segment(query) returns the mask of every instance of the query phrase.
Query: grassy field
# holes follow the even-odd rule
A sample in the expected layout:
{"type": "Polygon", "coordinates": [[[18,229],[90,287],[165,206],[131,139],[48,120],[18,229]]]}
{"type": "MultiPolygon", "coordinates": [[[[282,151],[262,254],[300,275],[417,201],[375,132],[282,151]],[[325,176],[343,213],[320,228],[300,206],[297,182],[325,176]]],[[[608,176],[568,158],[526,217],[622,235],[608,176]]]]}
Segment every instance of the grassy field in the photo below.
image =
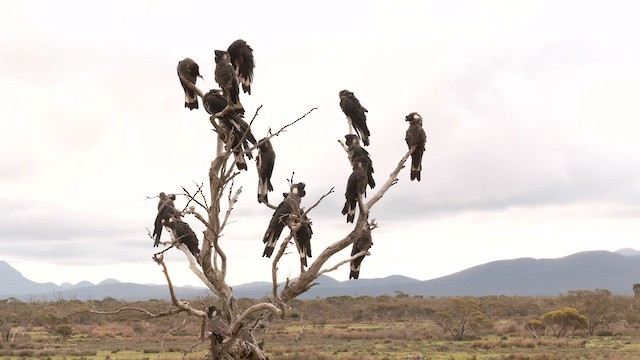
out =
{"type": "MultiPolygon", "coordinates": [[[[599,292],[580,293],[583,303],[574,293],[553,297],[490,296],[475,298],[436,298],[410,297],[406,295],[370,297],[335,297],[291,302],[292,312],[283,318],[273,318],[264,337],[264,347],[270,359],[299,360],[341,359],[346,360],[419,359],[448,360],[497,360],[640,359],[640,299],[599,292]],[[549,323],[541,328],[531,327],[544,315],[574,305],[600,323],[589,332],[584,325],[557,338],[552,334],[561,334],[559,324],[549,323]],[[455,336],[451,329],[457,327],[464,320],[471,330],[457,337],[463,341],[452,341],[455,336]],[[450,326],[443,326],[444,319],[450,326]]],[[[92,301],[64,300],[53,302],[23,302],[12,300],[0,301],[0,359],[49,359],[53,360],[90,359],[203,359],[207,345],[199,340],[202,319],[182,313],[166,317],[148,318],[139,311],[118,312],[114,310],[134,307],[157,313],[167,311],[173,305],[160,299],[129,303],[110,298],[92,301]],[[88,313],[86,309],[99,309],[102,315],[88,313]]],[[[239,299],[238,306],[245,309],[259,301],[254,299],[239,299]]],[[[215,298],[193,300],[204,305],[215,304],[215,298]]]]}
{"type": "MultiPolygon", "coordinates": [[[[326,359],[360,360],[371,359],[430,359],[437,360],[498,359],[529,360],[574,359],[640,359],[640,338],[635,336],[596,336],[589,338],[580,337],[565,339],[546,337],[539,339],[520,336],[500,336],[490,335],[466,341],[452,341],[432,338],[432,334],[438,330],[432,324],[424,323],[378,323],[308,325],[303,328],[298,324],[277,324],[269,331],[265,344],[271,359],[305,359],[309,360],[326,359]]],[[[98,326],[74,326],[72,336],[65,338],[53,335],[44,328],[36,327],[22,330],[13,342],[1,343],[0,359],[153,359],[201,359],[205,353],[205,345],[188,331],[150,336],[128,324],[105,324],[98,326]]]]}

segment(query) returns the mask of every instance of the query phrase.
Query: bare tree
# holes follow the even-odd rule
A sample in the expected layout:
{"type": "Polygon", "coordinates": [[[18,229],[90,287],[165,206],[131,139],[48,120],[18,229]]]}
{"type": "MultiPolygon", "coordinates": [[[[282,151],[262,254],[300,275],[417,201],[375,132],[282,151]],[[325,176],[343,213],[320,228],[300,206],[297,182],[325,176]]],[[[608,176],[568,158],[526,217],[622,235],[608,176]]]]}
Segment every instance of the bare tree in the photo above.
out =
{"type": "MultiPolygon", "coordinates": [[[[194,217],[205,226],[204,236],[199,253],[189,249],[183,242],[179,233],[164,220],[163,221],[172,238],[171,244],[183,252],[190,265],[191,270],[218,299],[217,305],[202,309],[176,297],[169,272],[163,258],[164,250],[155,254],[154,259],[163,269],[175,310],[159,314],[146,313],[150,317],[175,314],[183,312],[202,318],[201,340],[208,342],[208,359],[267,359],[262,346],[265,331],[275,316],[283,317],[292,310],[288,303],[314,286],[318,277],[354,260],[369,255],[367,248],[333,263],[328,263],[335,255],[355,242],[377,226],[370,216],[371,210],[392,186],[397,183],[399,174],[415,147],[411,148],[398,162],[383,185],[366,201],[359,195],[357,201],[359,210],[351,231],[328,246],[306,268],[302,263],[299,275],[293,279],[286,279],[284,286],[279,289],[277,273],[278,264],[290,243],[294,240],[299,230],[308,220],[307,215],[327,196],[334,192],[333,187],[312,205],[288,216],[287,221],[289,231],[272,258],[272,295],[269,300],[243,309],[238,307],[232,288],[227,283],[228,258],[220,240],[243,188],[234,189],[234,179],[244,173],[236,169],[236,164],[266,141],[284,132],[287,128],[308,117],[317,108],[313,108],[301,116],[252,146],[246,146],[245,139],[249,136],[250,128],[245,130],[238,140],[238,133],[230,134],[231,129],[223,123],[224,116],[229,116],[229,112],[207,111],[211,114],[210,121],[218,136],[217,152],[209,167],[209,196],[205,195],[202,184],[194,191],[182,188],[188,200],[184,210],[179,211],[179,217],[194,217]]],[[[186,85],[204,100],[205,95],[191,82],[186,85]]],[[[275,205],[262,201],[265,206],[276,210],[275,205]]],[[[251,121],[250,126],[258,115],[259,107],[251,121]]]]}

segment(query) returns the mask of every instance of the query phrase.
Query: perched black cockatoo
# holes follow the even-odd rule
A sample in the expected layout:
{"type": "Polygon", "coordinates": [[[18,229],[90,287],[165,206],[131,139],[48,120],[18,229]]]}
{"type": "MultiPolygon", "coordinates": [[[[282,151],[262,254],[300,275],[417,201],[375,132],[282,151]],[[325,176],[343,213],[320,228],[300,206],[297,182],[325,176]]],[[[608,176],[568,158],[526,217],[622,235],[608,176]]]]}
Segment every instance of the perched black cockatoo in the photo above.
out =
{"type": "Polygon", "coordinates": [[[253,79],[253,72],[255,65],[252,49],[244,40],[240,39],[235,41],[228,47],[227,51],[230,56],[230,60],[245,93],[251,94],[251,86],[253,79]]]}
{"type": "MultiPolygon", "coordinates": [[[[242,137],[233,131],[233,129],[228,128],[228,124],[224,122],[220,122],[218,131],[220,139],[225,143],[225,149],[232,152],[234,156],[235,163],[238,170],[248,170],[246,161],[244,157],[244,151],[243,147],[248,148],[249,146],[246,140],[240,141],[242,137]]],[[[250,160],[252,157],[251,153],[247,152],[247,156],[250,160]]]]}
{"type": "MultiPolygon", "coordinates": [[[[244,137],[251,144],[255,145],[257,142],[251,131],[249,124],[244,120],[243,115],[231,110],[219,117],[221,122],[226,122],[228,127],[236,133],[238,137],[244,137]]],[[[227,101],[221,89],[212,89],[203,96],[203,104],[205,109],[210,115],[214,116],[221,113],[223,109],[227,106],[227,101]]]]}
{"type": "MultiPolygon", "coordinates": [[[[300,222],[300,226],[297,231],[294,235],[294,239],[298,252],[299,252],[301,265],[305,267],[307,266],[307,257],[312,257],[311,249],[311,245],[310,241],[313,233],[310,220],[305,215],[300,222]]],[[[293,225],[294,229],[298,224],[297,220],[293,225]]]]}
{"type": "Polygon", "coordinates": [[[302,197],[306,195],[304,183],[292,184],[290,191],[285,198],[279,205],[275,211],[263,238],[263,243],[267,243],[266,244],[262,257],[270,257],[272,254],[276,243],[280,236],[285,225],[289,223],[290,216],[297,216],[299,219],[303,213],[300,207],[302,197]]]}
{"type": "Polygon", "coordinates": [[[164,221],[163,224],[172,230],[175,240],[187,246],[192,255],[197,259],[200,252],[199,245],[199,241],[196,235],[187,223],[178,218],[171,216],[168,221],[164,221]]]}
{"type": "Polygon", "coordinates": [[[366,123],[366,115],[367,109],[363,107],[353,93],[347,90],[343,90],[339,92],[340,102],[340,107],[346,116],[351,128],[352,125],[356,133],[362,140],[364,145],[367,146],[370,144],[369,140],[370,132],[366,123]]]}
{"type": "Polygon", "coordinates": [[[421,163],[427,139],[426,134],[422,126],[422,117],[416,112],[412,112],[411,114],[407,115],[405,120],[409,122],[409,127],[407,130],[405,139],[409,149],[415,148],[411,156],[412,157],[411,166],[410,179],[420,181],[422,167],[421,163]]]}
{"type": "Polygon", "coordinates": [[[154,226],[153,237],[154,235],[154,247],[157,247],[159,244],[162,232],[163,226],[162,220],[168,221],[171,216],[179,217],[179,212],[174,206],[174,201],[176,197],[173,193],[167,196],[164,192],[160,192],[159,195],[158,211],[155,219],[154,226]]]}
{"type": "Polygon", "coordinates": [[[375,181],[373,177],[374,170],[372,165],[372,161],[368,152],[364,148],[360,146],[359,139],[356,135],[350,134],[345,135],[346,143],[350,161],[353,167],[356,159],[358,159],[364,163],[367,174],[367,182],[372,190],[375,186],[375,181]]]}
{"type": "MultiPolygon", "coordinates": [[[[354,256],[359,253],[363,251],[368,251],[373,244],[372,242],[371,231],[367,225],[367,228],[363,234],[354,242],[352,247],[351,256],[354,256]]],[[[350,274],[349,279],[359,279],[360,266],[362,262],[366,255],[362,255],[350,261],[350,274]]]]}
{"type": "Polygon", "coordinates": [[[209,306],[207,309],[207,316],[208,320],[206,324],[205,331],[206,338],[215,337],[218,343],[222,343],[225,337],[230,337],[229,328],[229,324],[222,316],[222,315],[215,306],[209,306]]]}
{"type": "MultiPolygon", "coordinates": [[[[223,91],[220,89],[212,89],[206,93],[203,97],[203,106],[208,113],[213,116],[222,111],[227,105],[227,101],[223,94],[223,91]]],[[[236,112],[229,112],[234,114],[236,112]]]]}
{"type": "Polygon", "coordinates": [[[215,59],[216,65],[214,74],[215,76],[215,80],[220,86],[227,101],[227,105],[220,115],[223,115],[230,110],[234,110],[240,114],[244,114],[244,109],[239,98],[239,88],[238,79],[230,62],[230,57],[228,52],[220,50],[215,50],[215,59]]]}
{"type": "MultiPolygon", "coordinates": [[[[249,124],[245,121],[241,115],[237,114],[234,110],[230,110],[225,114],[219,117],[220,123],[219,127],[212,121],[216,130],[229,151],[233,151],[238,169],[248,170],[243,156],[245,153],[248,159],[252,159],[252,155],[250,151],[246,151],[251,147],[249,143],[256,145],[257,141],[251,131],[249,124]]],[[[203,98],[203,105],[206,111],[213,116],[220,114],[227,104],[226,100],[220,89],[214,89],[206,93],[203,98]]]]}
{"type": "Polygon", "coordinates": [[[186,58],[179,62],[177,68],[179,79],[185,93],[185,108],[189,108],[191,110],[198,109],[198,102],[196,94],[200,91],[195,87],[197,77],[203,78],[202,77],[199,72],[199,66],[195,61],[189,58],[186,58]]]}
{"type": "Polygon", "coordinates": [[[271,142],[267,137],[258,142],[258,154],[256,160],[256,164],[258,175],[258,186],[257,195],[259,204],[263,202],[268,203],[268,192],[273,191],[273,187],[270,179],[272,175],[274,167],[276,155],[274,151],[271,142]]]}
{"type": "Polygon", "coordinates": [[[367,173],[364,162],[360,159],[354,159],[353,171],[348,180],[345,195],[346,200],[342,212],[343,215],[347,214],[347,222],[353,223],[355,218],[355,212],[358,199],[364,194],[367,184],[367,173]]]}

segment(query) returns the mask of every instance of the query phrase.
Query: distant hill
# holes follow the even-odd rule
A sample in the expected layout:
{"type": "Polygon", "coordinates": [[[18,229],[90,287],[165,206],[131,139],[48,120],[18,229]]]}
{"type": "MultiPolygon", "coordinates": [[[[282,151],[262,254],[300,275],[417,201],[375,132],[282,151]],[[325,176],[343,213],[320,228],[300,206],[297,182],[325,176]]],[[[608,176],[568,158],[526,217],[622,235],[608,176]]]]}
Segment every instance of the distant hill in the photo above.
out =
{"type": "Polygon", "coordinates": [[[40,283],[34,282],[26,278],[19,272],[4,261],[0,261],[0,296],[7,294],[30,294],[37,290],[37,293],[46,293],[56,291],[60,289],[60,287],[53,283],[40,283]]]}
{"type": "MultiPolygon", "coordinates": [[[[327,276],[321,276],[314,287],[300,297],[307,298],[338,296],[375,296],[387,294],[392,295],[401,292],[411,295],[433,296],[484,295],[557,295],[572,290],[594,290],[599,288],[608,289],[614,294],[631,295],[633,283],[640,283],[640,252],[632,249],[622,249],[616,252],[600,251],[582,252],[556,259],[541,259],[525,258],[496,261],[477,266],[440,278],[424,281],[398,275],[377,279],[366,279],[339,281],[327,276]]],[[[75,285],[67,283],[60,286],[52,283],[37,283],[27,279],[4,261],[0,261],[0,298],[13,297],[20,299],[51,299],[60,298],[85,300],[112,297],[124,300],[169,299],[167,285],[146,285],[120,282],[112,279],[105,280],[96,285],[84,281],[75,285]]],[[[272,290],[270,282],[255,282],[232,287],[237,297],[259,298],[271,295],[272,290]]],[[[192,298],[209,294],[207,289],[194,287],[175,287],[176,292],[179,298],[192,298]]]]}

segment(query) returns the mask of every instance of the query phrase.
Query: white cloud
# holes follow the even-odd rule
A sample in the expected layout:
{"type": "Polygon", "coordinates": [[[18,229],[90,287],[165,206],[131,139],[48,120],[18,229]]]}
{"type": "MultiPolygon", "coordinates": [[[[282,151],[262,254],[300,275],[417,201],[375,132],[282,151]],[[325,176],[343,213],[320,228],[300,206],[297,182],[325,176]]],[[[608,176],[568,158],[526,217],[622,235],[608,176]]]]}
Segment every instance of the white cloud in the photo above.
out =
{"type": "MultiPolygon", "coordinates": [[[[249,118],[260,104],[264,105],[253,127],[257,138],[279,128],[317,105],[318,110],[272,142],[277,153],[273,199],[277,203],[290,175],[307,183],[307,206],[333,186],[336,190],[314,213],[314,252],[349,230],[340,214],[349,166],[337,142],[348,129],[338,105],[338,90],[352,89],[368,109],[376,182],[381,185],[406,150],[404,115],[416,110],[424,116],[428,140],[422,183],[410,182],[405,168],[399,182],[373,210],[380,227],[371,256],[363,266],[363,277],[400,273],[423,279],[500,257],[527,256],[552,257],[595,248],[630,247],[637,232],[631,224],[639,197],[638,99],[640,78],[635,4],[552,2],[521,3],[435,2],[354,3],[326,2],[311,8],[293,2],[212,4],[208,2],[116,2],[104,3],[26,1],[8,5],[0,16],[0,95],[8,106],[1,107],[0,182],[6,207],[0,244],[3,259],[14,265],[24,264],[36,280],[62,282],[80,274],[95,278],[104,275],[108,265],[94,265],[96,251],[102,253],[101,261],[114,261],[113,277],[143,274],[155,265],[148,260],[153,251],[146,233],[155,216],[156,201],[144,198],[206,181],[208,168],[216,143],[205,112],[184,110],[175,69],[178,61],[188,56],[199,62],[205,80],[197,83],[204,91],[214,87],[212,49],[223,48],[237,38],[245,38],[255,50],[257,65],[253,95],[241,97],[249,118]],[[390,264],[382,254],[394,253],[397,238],[422,239],[444,239],[438,246],[425,248],[423,257],[438,271],[415,272],[408,260],[390,264]],[[63,248],[66,240],[75,247],[66,262],[62,251],[50,252],[49,248],[63,248]],[[445,244],[455,243],[472,249],[465,258],[445,244]],[[557,241],[533,246],[534,236],[557,241]],[[507,238],[526,237],[515,249],[507,238]],[[51,265],[52,271],[36,275],[43,263],[51,265]],[[595,217],[593,208],[609,209],[595,217]],[[26,243],[12,247],[17,238],[26,243]]],[[[244,188],[235,213],[240,223],[230,226],[227,239],[236,275],[231,283],[247,282],[256,275],[242,270],[247,263],[259,263],[258,271],[269,273],[269,262],[261,257],[261,236],[272,213],[255,202],[255,172],[252,161],[235,184],[244,188]]],[[[282,267],[283,277],[298,270],[295,262],[282,267]]],[[[178,276],[187,283],[189,273],[178,276]]]]}

